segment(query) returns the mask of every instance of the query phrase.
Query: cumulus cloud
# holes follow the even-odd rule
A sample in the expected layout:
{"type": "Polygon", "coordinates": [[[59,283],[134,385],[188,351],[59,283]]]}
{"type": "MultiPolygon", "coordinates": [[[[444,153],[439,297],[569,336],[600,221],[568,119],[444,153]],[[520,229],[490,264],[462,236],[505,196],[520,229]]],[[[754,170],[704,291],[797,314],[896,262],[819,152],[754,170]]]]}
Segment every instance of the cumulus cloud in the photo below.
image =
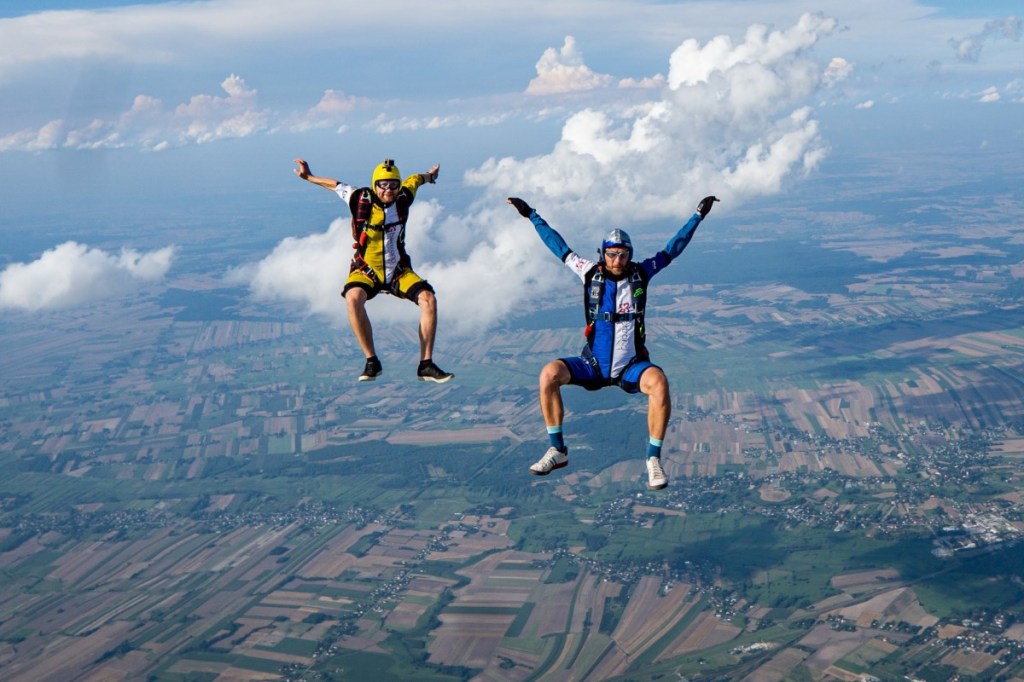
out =
{"type": "Polygon", "coordinates": [[[372,129],[381,134],[386,134],[403,131],[413,131],[427,129],[436,129],[453,127],[466,122],[461,116],[453,116],[403,117],[391,117],[386,114],[379,114],[371,124],[372,129]]]}
{"type": "Polygon", "coordinates": [[[269,114],[257,108],[257,91],[247,86],[243,78],[231,73],[221,84],[221,88],[228,96],[202,95],[193,96],[188,103],[178,104],[173,113],[173,119],[177,124],[179,141],[209,142],[217,139],[247,137],[268,127],[269,114]]]}
{"type": "Polygon", "coordinates": [[[1018,78],[1012,80],[1006,85],[1005,90],[1006,95],[1012,99],[1010,100],[1019,103],[1024,102],[1024,79],[1018,78]]]}
{"type": "Polygon", "coordinates": [[[795,25],[783,31],[770,31],[765,25],[754,25],[747,29],[744,42],[735,46],[728,35],[717,36],[703,46],[693,39],[685,41],[673,54],[671,60],[670,86],[675,87],[705,82],[715,73],[719,73],[746,63],[757,64],[766,67],[788,61],[796,54],[814,45],[823,33],[829,33],[835,28],[836,20],[819,14],[804,13],[795,25]]]}
{"type": "Polygon", "coordinates": [[[859,110],[865,110],[870,109],[874,107],[875,103],[874,101],[869,99],[855,105],[855,108],[859,110]]]}
{"type": "Polygon", "coordinates": [[[1001,87],[994,85],[978,90],[947,91],[941,94],[943,99],[952,100],[968,100],[984,104],[1001,102],[1024,103],[1024,79],[1017,78],[1010,81],[1001,87]]]}
{"type": "Polygon", "coordinates": [[[288,124],[288,128],[294,132],[303,132],[314,129],[331,127],[340,125],[350,115],[361,107],[368,105],[370,101],[366,98],[351,95],[328,88],[324,93],[318,103],[301,114],[296,114],[288,124]]]}
{"type": "Polygon", "coordinates": [[[348,264],[352,255],[352,240],[349,220],[336,219],[326,232],[285,239],[267,256],[257,263],[248,265],[233,271],[228,280],[247,284],[255,300],[285,302],[297,304],[309,314],[318,314],[330,317],[336,316],[344,309],[339,294],[348,270],[348,264]]]}
{"type": "Polygon", "coordinates": [[[70,240],[44,252],[35,262],[10,264],[0,273],[0,308],[12,308],[32,311],[63,308],[104,297],[125,295],[133,292],[143,283],[159,281],[165,276],[172,263],[176,250],[173,246],[146,253],[124,248],[117,256],[70,240]]]}
{"type": "MultiPolygon", "coordinates": [[[[438,204],[418,200],[409,219],[408,244],[418,273],[430,280],[438,293],[440,318],[446,333],[471,332],[528,309],[535,292],[569,286],[559,265],[548,257],[530,224],[504,202],[507,196],[519,196],[535,206],[578,252],[588,255],[608,228],[658,221],[666,236],[685,222],[703,196],[714,193],[723,200],[710,220],[751,197],[779,192],[789,178],[811,172],[829,151],[806,100],[825,85],[825,69],[808,54],[817,41],[834,31],[835,21],[819,15],[807,14],[785,31],[753,26],[736,45],[728,36],[717,36],[705,44],[687,40],[671,54],[666,84],[652,101],[633,105],[616,100],[602,105],[594,103],[569,115],[551,152],[528,158],[493,158],[466,173],[464,183],[480,189],[480,198],[462,215],[446,214],[438,204]]],[[[338,202],[343,218],[323,234],[286,242],[251,271],[251,288],[256,295],[299,300],[309,311],[339,311],[339,279],[351,253],[346,207],[338,202]]],[[[546,51],[544,73],[556,73],[558,64],[573,66],[576,74],[591,73],[578,58],[574,43],[567,40],[561,51],[546,51]]],[[[370,313],[375,322],[403,319],[417,312],[409,303],[387,307],[376,303],[370,313]]],[[[643,242],[643,234],[634,234],[634,242],[643,242]]]]}
{"type": "MultiPolygon", "coordinates": [[[[326,231],[283,240],[271,253],[260,261],[243,266],[229,273],[229,281],[248,286],[255,300],[290,303],[299,306],[307,314],[319,315],[338,321],[344,317],[345,305],[339,294],[349,271],[349,264],[354,251],[347,206],[339,200],[338,205],[344,216],[331,222],[326,231]]],[[[420,268],[417,255],[438,254],[445,248],[466,249],[465,241],[453,246],[451,234],[432,245],[434,225],[441,210],[440,204],[423,197],[413,205],[409,216],[407,246],[417,264],[416,271],[428,279],[437,268],[429,263],[420,268]]],[[[418,308],[395,299],[388,303],[389,295],[380,295],[374,304],[374,319],[389,321],[412,319],[418,315],[418,308]]]]}
{"type": "MultiPolygon", "coordinates": [[[[314,106],[300,112],[280,112],[261,107],[256,89],[249,86],[241,76],[230,74],[220,85],[224,95],[198,94],[172,108],[157,98],[141,94],[135,97],[130,109],[111,119],[95,119],[76,125],[62,119],[50,121],[38,129],[24,130],[0,137],[0,151],[38,151],[60,149],[79,150],[129,148],[157,151],[193,144],[203,144],[225,139],[242,138],[283,129],[300,132],[337,126],[341,131],[348,116],[369,104],[371,100],[328,89],[314,106]]],[[[451,127],[459,125],[475,126],[497,124],[511,116],[510,111],[497,114],[476,117],[460,115],[397,118],[381,113],[368,126],[379,134],[451,127]]]]}
{"type": "Polygon", "coordinates": [[[445,115],[435,115],[419,117],[413,116],[394,116],[385,112],[379,114],[367,124],[366,128],[383,135],[399,132],[446,129],[462,126],[470,128],[482,127],[499,125],[509,120],[520,116],[521,112],[508,109],[503,111],[479,113],[460,113],[445,115]]]}
{"type": "Polygon", "coordinates": [[[537,242],[531,226],[501,201],[508,196],[521,196],[540,211],[574,248],[589,255],[602,233],[611,227],[654,221],[664,222],[666,232],[684,223],[701,197],[712,193],[722,198],[719,213],[749,197],[779,192],[787,178],[814,170],[828,152],[818,124],[804,100],[825,84],[822,68],[807,54],[817,41],[835,30],[835,20],[808,13],[789,29],[772,31],[762,26],[750,27],[743,42],[734,44],[728,36],[718,36],[703,45],[693,40],[684,41],[670,56],[667,83],[659,99],[642,105],[590,107],[570,115],[552,152],[533,157],[491,159],[466,175],[466,183],[482,188],[486,197],[473,217],[451,217],[438,224],[437,233],[457,232],[470,221],[476,225],[474,246],[467,259],[439,267],[436,285],[440,301],[454,299],[461,316],[489,322],[522,308],[526,299],[509,292],[537,290],[565,276],[534,257],[544,247],[537,242]]]}
{"type": "Polygon", "coordinates": [[[568,117],[560,139],[551,153],[528,159],[490,159],[466,177],[468,182],[498,196],[518,193],[549,204],[586,208],[585,215],[600,215],[612,222],[682,216],[706,191],[722,192],[738,198],[773,191],[788,174],[811,169],[822,156],[824,144],[815,121],[802,102],[823,84],[822,70],[806,52],[835,27],[835,20],[807,13],[792,28],[773,32],[762,26],[750,27],[743,42],[735,45],[728,36],[719,36],[702,45],[692,39],[684,42],[671,54],[668,84],[659,100],[617,111],[613,104],[603,109],[587,108],[568,117]]]}
{"type": "Polygon", "coordinates": [[[1000,101],[1001,95],[996,87],[992,86],[992,87],[987,88],[980,93],[978,101],[982,103],[991,103],[1000,101]]]}
{"type": "Polygon", "coordinates": [[[1015,42],[1020,40],[1022,31],[1022,19],[1013,15],[1003,18],[988,22],[979,33],[957,39],[953,39],[949,41],[955,52],[958,60],[964,62],[977,62],[985,44],[998,39],[1007,39],[1015,42]]]}
{"type": "Polygon", "coordinates": [[[16,150],[35,152],[58,147],[65,137],[65,123],[61,120],[54,120],[48,122],[36,130],[23,130],[15,133],[0,137],[0,152],[16,150]]]}
{"type": "Polygon", "coordinates": [[[197,95],[169,110],[159,99],[144,95],[137,95],[128,110],[113,119],[95,119],[77,126],[62,120],[52,121],[37,131],[28,130],[0,137],[0,150],[40,151],[46,149],[89,149],[133,147],[157,151],[174,146],[206,143],[221,139],[240,138],[271,130],[276,124],[278,116],[258,106],[258,91],[249,87],[241,76],[231,74],[220,84],[225,96],[202,94],[197,95]]]}
{"type": "Polygon", "coordinates": [[[583,61],[582,53],[577,49],[575,39],[571,36],[566,36],[561,49],[547,48],[536,64],[537,76],[531,80],[525,92],[530,95],[548,95],[590,90],[611,85],[614,81],[612,76],[593,72],[583,61]]]}
{"type": "Polygon", "coordinates": [[[627,78],[621,79],[618,83],[618,88],[629,89],[646,89],[659,88],[664,86],[666,82],[665,76],[657,73],[655,76],[647,77],[640,79],[627,78]]]}
{"type": "Polygon", "coordinates": [[[849,77],[853,70],[853,64],[840,57],[835,57],[830,62],[825,71],[824,78],[825,85],[830,86],[835,85],[849,77]]]}

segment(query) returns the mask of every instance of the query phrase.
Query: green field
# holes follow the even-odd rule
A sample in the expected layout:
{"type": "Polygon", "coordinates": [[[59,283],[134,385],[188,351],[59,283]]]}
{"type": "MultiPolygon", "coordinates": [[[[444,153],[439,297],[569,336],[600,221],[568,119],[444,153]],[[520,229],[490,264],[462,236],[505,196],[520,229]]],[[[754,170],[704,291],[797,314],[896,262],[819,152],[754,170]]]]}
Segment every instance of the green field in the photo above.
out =
{"type": "MultiPolygon", "coordinates": [[[[536,397],[537,373],[549,359],[577,352],[580,341],[579,291],[557,292],[492,333],[439,343],[439,359],[458,379],[441,387],[415,382],[415,326],[382,326],[378,343],[387,373],[368,386],[352,380],[360,355],[345,332],[317,319],[280,320],[281,310],[249,309],[237,290],[169,292],[144,298],[127,313],[116,303],[101,304],[102,318],[53,316],[45,330],[18,318],[4,321],[0,507],[0,665],[28,679],[48,665],[98,678],[122,667],[130,676],[161,681],[211,679],[230,666],[288,679],[539,679],[551,671],[640,681],[677,676],[742,679],[784,654],[794,663],[785,680],[815,679],[801,661],[851,632],[866,639],[833,664],[848,670],[937,679],[950,672],[939,659],[955,645],[938,640],[939,626],[967,627],[982,651],[1018,650],[1007,630],[1024,617],[1024,547],[1019,541],[1024,483],[1024,351],[1019,274],[1024,248],[1007,219],[993,220],[972,240],[962,238],[962,224],[937,226],[910,249],[886,227],[864,225],[855,240],[834,225],[764,239],[778,215],[736,215],[731,239],[710,235],[651,286],[648,346],[673,385],[673,413],[663,455],[673,477],[669,489],[652,494],[641,480],[647,437],[645,400],[616,389],[564,391],[570,466],[542,479],[524,471],[548,445],[536,397]],[[659,637],[650,633],[615,667],[624,644],[614,638],[647,578],[691,591],[699,605],[659,637]],[[908,590],[889,614],[841,617],[897,590],[908,590]],[[684,654],[668,654],[690,637],[711,643],[684,654]],[[797,258],[804,267],[771,268],[797,258]]],[[[1019,674],[1022,666],[1009,655],[992,675],[1019,674]]]]}

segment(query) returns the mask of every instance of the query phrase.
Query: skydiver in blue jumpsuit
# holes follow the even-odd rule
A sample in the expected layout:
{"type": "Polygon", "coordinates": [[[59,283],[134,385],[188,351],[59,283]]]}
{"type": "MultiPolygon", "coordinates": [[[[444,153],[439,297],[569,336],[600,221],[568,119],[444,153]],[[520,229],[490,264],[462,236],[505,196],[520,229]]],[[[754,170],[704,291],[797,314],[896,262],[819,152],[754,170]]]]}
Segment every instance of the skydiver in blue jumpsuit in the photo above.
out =
{"type": "Polygon", "coordinates": [[[667,479],[660,462],[661,449],[671,410],[671,402],[668,381],[662,369],[651,362],[646,348],[644,318],[648,281],[678,257],[690,242],[697,228],[718,199],[709,195],[701,200],[693,216],[669,241],[665,248],[643,261],[635,262],[630,238],[623,230],[615,229],[608,233],[599,250],[599,262],[588,260],[569,248],[562,237],[532,208],[522,199],[509,197],[508,202],[524,217],[530,219],[544,244],[583,281],[587,322],[587,342],[580,356],[556,359],[542,369],[539,379],[540,404],[551,447],[529,469],[532,474],[543,475],[568,465],[568,450],[563,440],[562,427],[564,415],[561,387],[570,383],[592,391],[615,384],[628,393],[648,395],[648,418],[649,440],[646,456],[649,489],[660,489],[667,486],[667,479]]]}

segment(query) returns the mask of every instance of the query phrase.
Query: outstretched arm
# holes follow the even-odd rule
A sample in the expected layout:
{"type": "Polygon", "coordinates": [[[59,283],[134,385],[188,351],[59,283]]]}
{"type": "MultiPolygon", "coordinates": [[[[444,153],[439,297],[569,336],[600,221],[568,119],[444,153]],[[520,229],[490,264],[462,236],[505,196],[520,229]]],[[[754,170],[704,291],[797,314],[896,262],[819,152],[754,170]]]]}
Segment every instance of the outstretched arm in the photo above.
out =
{"type": "Polygon", "coordinates": [[[337,188],[340,183],[339,181],[331,178],[316,176],[312,174],[306,161],[300,158],[293,161],[299,166],[292,170],[299,178],[333,191],[337,188]]]}
{"type": "Polygon", "coordinates": [[[439,164],[435,164],[430,170],[425,173],[420,174],[422,178],[424,183],[428,183],[431,184],[435,183],[437,178],[439,174],[439,164]]]}
{"type": "Polygon", "coordinates": [[[571,251],[560,234],[556,231],[533,209],[527,203],[521,199],[513,197],[507,199],[507,203],[513,205],[522,216],[530,219],[541,239],[553,254],[564,262],[571,251]]]}
{"type": "Polygon", "coordinates": [[[689,244],[697,228],[704,218],[710,211],[713,203],[719,201],[715,196],[708,196],[701,200],[696,211],[689,220],[669,241],[663,250],[668,257],[670,261],[678,257],[689,244]]]}

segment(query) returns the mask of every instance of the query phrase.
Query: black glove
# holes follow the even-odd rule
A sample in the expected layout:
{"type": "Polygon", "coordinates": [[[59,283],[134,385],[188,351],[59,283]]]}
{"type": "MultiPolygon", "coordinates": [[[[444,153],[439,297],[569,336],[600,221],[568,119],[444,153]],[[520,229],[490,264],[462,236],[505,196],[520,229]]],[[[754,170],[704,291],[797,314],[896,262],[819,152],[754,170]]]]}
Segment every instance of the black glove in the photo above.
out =
{"type": "Polygon", "coordinates": [[[507,199],[507,203],[512,204],[523,217],[528,218],[533,210],[526,202],[519,198],[513,197],[507,199]]]}
{"type": "Polygon", "coordinates": [[[700,201],[697,207],[697,212],[703,220],[710,211],[714,202],[720,201],[716,196],[707,196],[700,201]]]}

